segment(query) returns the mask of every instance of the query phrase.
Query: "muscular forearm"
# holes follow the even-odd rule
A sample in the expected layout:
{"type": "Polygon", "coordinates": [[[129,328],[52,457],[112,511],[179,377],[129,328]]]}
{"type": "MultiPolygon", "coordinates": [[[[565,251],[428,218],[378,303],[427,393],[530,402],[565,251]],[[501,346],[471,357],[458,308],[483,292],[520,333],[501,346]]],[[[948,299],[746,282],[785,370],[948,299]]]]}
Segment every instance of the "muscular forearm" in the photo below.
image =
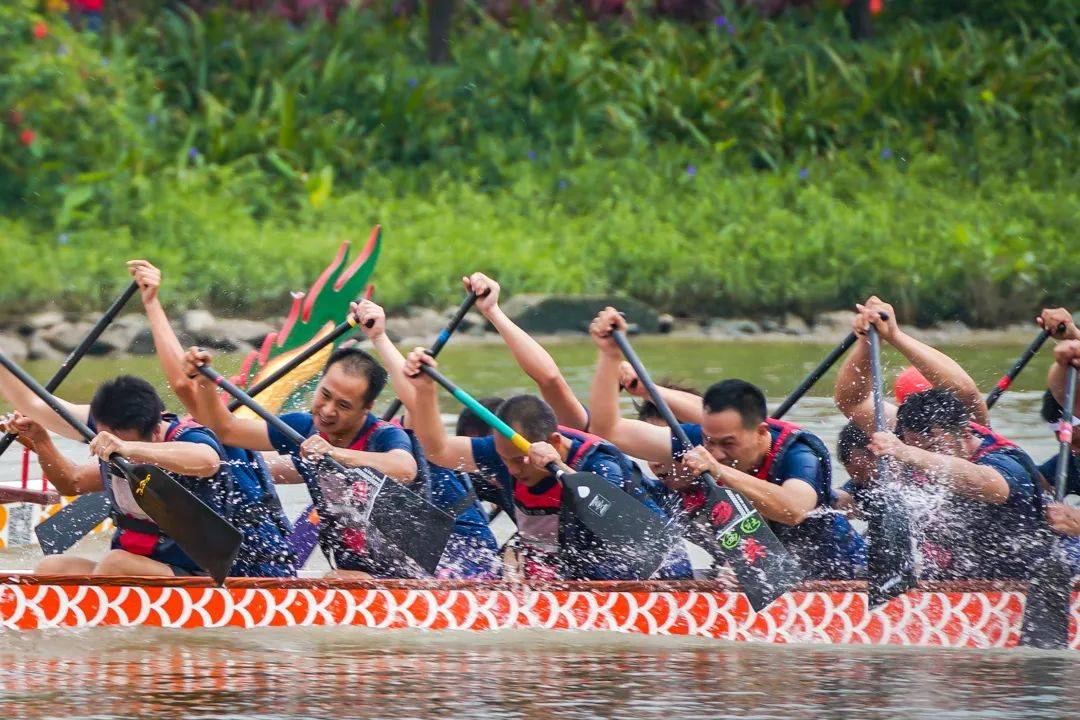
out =
{"type": "Polygon", "coordinates": [[[679,422],[700,424],[703,420],[703,411],[702,398],[692,393],[658,386],[661,397],[667,404],[679,422]]]}
{"type": "Polygon", "coordinates": [[[330,454],[335,460],[347,467],[368,467],[380,472],[403,484],[408,484],[415,480],[417,473],[417,465],[415,459],[410,455],[402,451],[382,452],[370,452],[353,450],[342,448],[335,448],[330,454]]]}
{"type": "Polygon", "coordinates": [[[170,388],[174,391],[191,413],[195,392],[192,381],[183,373],[184,351],[168,320],[160,301],[155,297],[144,305],[158,359],[170,388]]]}
{"type": "Polygon", "coordinates": [[[90,491],[90,488],[84,487],[85,483],[80,483],[80,466],[63,456],[51,440],[36,442],[34,450],[38,457],[38,462],[44,475],[57,489],[62,495],[69,496],[78,495],[90,491]]]}
{"type": "Polygon", "coordinates": [[[407,408],[414,404],[415,389],[405,376],[403,370],[405,362],[405,358],[387,335],[383,334],[373,340],[374,349],[383,363],[388,373],[392,387],[396,395],[407,408]]]}
{"type": "Polygon", "coordinates": [[[896,455],[896,459],[907,466],[921,471],[931,478],[949,484],[957,493],[978,501],[994,504],[1001,504],[1007,501],[1010,493],[1009,486],[1002,476],[990,467],[975,464],[961,458],[931,452],[910,446],[904,446],[902,451],[896,455]]]}
{"type": "Polygon", "coordinates": [[[963,369],[959,364],[947,355],[930,346],[915,339],[900,331],[892,341],[893,346],[906,357],[909,362],[921,372],[934,387],[951,390],[968,409],[972,419],[978,423],[985,424],[988,414],[982,395],[972,378],[963,369]]]}
{"type": "Polygon", "coordinates": [[[184,475],[206,478],[214,476],[220,467],[220,459],[215,451],[207,445],[187,442],[127,442],[127,459],[139,463],[146,463],[156,465],[166,470],[184,475]]]}
{"type": "Polygon", "coordinates": [[[600,436],[607,438],[611,436],[620,418],[618,373],[620,360],[619,356],[600,352],[590,391],[589,401],[590,413],[590,431],[600,436]]]}
{"type": "Polygon", "coordinates": [[[544,398],[553,409],[560,424],[580,429],[584,429],[589,419],[584,407],[574,396],[569,386],[551,355],[533,338],[519,327],[496,306],[486,316],[502,337],[518,365],[536,384],[544,398]]]}
{"type": "Polygon", "coordinates": [[[807,504],[791,486],[775,484],[722,465],[718,471],[723,482],[746,497],[760,514],[768,520],[791,526],[800,524],[814,507],[812,502],[807,504]]]}
{"type": "Polygon", "coordinates": [[[842,366],[837,378],[834,393],[834,400],[837,407],[844,415],[868,432],[874,431],[872,399],[872,377],[868,342],[863,338],[859,338],[842,366]]]}

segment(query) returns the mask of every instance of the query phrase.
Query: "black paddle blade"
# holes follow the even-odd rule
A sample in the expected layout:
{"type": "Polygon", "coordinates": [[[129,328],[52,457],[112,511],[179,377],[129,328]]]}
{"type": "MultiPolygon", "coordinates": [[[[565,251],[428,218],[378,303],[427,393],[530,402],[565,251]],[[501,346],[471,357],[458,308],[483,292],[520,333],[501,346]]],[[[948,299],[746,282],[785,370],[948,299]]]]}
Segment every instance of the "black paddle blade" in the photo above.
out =
{"type": "Polygon", "coordinates": [[[622,560],[629,560],[633,577],[648,579],[658,571],[674,541],[664,520],[629,494],[596,474],[579,472],[559,476],[564,488],[563,502],[585,526],[605,545],[607,550],[618,554],[622,560]]]}
{"type": "Polygon", "coordinates": [[[235,562],[242,540],[242,533],[160,468],[152,465],[131,465],[126,475],[133,495],[140,507],[197,565],[210,574],[216,584],[221,585],[235,562]]]}
{"type": "Polygon", "coordinates": [[[400,552],[418,564],[427,573],[434,574],[453,529],[455,517],[435,506],[411,489],[370,468],[350,468],[347,475],[329,468],[319,476],[319,486],[328,510],[344,526],[362,529],[369,525],[400,552]],[[354,493],[355,483],[363,483],[367,495],[354,493]]]}
{"type": "Polygon", "coordinates": [[[902,500],[885,487],[877,487],[867,492],[865,508],[868,527],[867,538],[867,562],[868,600],[870,608],[875,608],[915,587],[917,583],[913,550],[910,520],[902,500]]]}
{"type": "Polygon", "coordinates": [[[715,492],[710,492],[704,507],[691,518],[695,527],[693,534],[707,543],[706,549],[716,557],[721,557],[731,566],[741,587],[753,609],[758,612],[803,581],[804,574],[796,559],[778,538],[758,512],[724,486],[718,486],[715,492]],[[739,507],[748,508],[749,512],[737,513],[739,507]]]}
{"type": "Polygon", "coordinates": [[[1070,566],[1055,546],[1036,569],[1029,583],[1023,618],[1020,643],[1025,646],[1043,649],[1065,649],[1068,645],[1072,589],[1072,574],[1070,566]]]}
{"type": "Polygon", "coordinates": [[[104,492],[94,492],[79,497],[36,526],[35,531],[40,546],[45,555],[61,554],[66,551],[109,517],[110,503],[104,492]]]}

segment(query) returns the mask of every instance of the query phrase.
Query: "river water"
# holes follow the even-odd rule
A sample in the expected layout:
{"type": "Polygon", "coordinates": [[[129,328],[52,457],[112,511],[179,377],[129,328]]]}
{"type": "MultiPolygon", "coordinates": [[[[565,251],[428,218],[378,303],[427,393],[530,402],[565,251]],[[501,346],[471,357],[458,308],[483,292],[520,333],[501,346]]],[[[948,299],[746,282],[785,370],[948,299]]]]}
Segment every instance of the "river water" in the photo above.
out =
{"type": "MultiPolygon", "coordinates": [[[[0,718],[416,718],[439,717],[516,718],[936,718],[1080,718],[1077,653],[745,645],[696,640],[526,631],[478,634],[324,628],[241,631],[229,629],[187,631],[108,629],[0,634],[0,718]]],[[[717,378],[735,376],[758,382],[776,403],[829,348],[799,343],[718,343],[646,339],[635,341],[654,375],[703,386],[717,378]]],[[[1037,415],[1047,356],[1039,357],[994,412],[995,427],[1042,460],[1054,453],[1049,430],[1037,415]]],[[[443,363],[444,372],[474,394],[511,393],[529,389],[501,347],[450,345],[443,363]]],[[[788,417],[820,434],[831,446],[842,423],[827,397],[834,379],[830,376],[788,417]]],[[[1020,351],[1019,346],[946,348],[988,389],[1020,351]]],[[[69,380],[68,398],[85,401],[99,379],[124,371],[155,377],[152,360],[90,361],[69,380]]],[[[588,343],[570,342],[551,348],[577,392],[586,393],[594,354],[588,343]]],[[[33,547],[0,551],[0,569],[29,569],[40,555],[33,547]]],[[[307,500],[302,488],[287,488],[283,496],[291,512],[307,500]]],[[[7,480],[17,471],[17,452],[0,459],[0,475],[7,480]]],[[[101,552],[101,542],[85,541],[79,551],[101,552]]],[[[896,357],[885,355],[892,374],[904,367],[896,357]]],[[[32,369],[45,378],[53,368],[43,364],[32,369]]],[[[443,411],[457,413],[452,401],[443,396],[443,411]]],[[[65,447],[75,456],[84,452],[74,444],[65,447]]]]}

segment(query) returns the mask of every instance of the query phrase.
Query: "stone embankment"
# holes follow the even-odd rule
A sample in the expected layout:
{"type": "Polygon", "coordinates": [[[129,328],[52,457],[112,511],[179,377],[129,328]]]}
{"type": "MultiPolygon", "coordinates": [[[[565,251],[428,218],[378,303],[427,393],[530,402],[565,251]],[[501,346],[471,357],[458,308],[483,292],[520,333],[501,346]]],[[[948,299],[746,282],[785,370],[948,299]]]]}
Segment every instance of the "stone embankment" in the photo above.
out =
{"type": "MultiPolygon", "coordinates": [[[[529,333],[546,338],[581,338],[598,310],[610,304],[622,309],[631,323],[631,332],[718,340],[743,338],[764,341],[836,342],[850,330],[850,311],[836,311],[819,314],[812,322],[791,314],[778,318],[677,318],[657,311],[637,301],[619,297],[585,296],[518,295],[504,301],[503,310],[529,333]]],[[[0,323],[0,350],[17,362],[28,360],[61,360],[79,344],[97,318],[96,314],[76,315],[48,311],[0,323]]],[[[265,336],[280,327],[283,319],[249,319],[217,317],[209,311],[197,309],[179,313],[172,322],[183,345],[195,344],[224,352],[245,353],[259,346],[265,336]]],[[[131,312],[120,316],[102,335],[90,350],[92,356],[152,355],[154,348],[147,321],[141,313],[131,312]]],[[[956,321],[913,331],[921,338],[933,344],[984,344],[1026,342],[1036,330],[1035,325],[1016,325],[994,330],[974,330],[956,321]]],[[[387,324],[391,339],[404,346],[429,344],[456,309],[452,307],[439,311],[427,307],[391,314],[387,324]]],[[[458,330],[462,342],[498,341],[480,313],[472,311],[458,330]]]]}

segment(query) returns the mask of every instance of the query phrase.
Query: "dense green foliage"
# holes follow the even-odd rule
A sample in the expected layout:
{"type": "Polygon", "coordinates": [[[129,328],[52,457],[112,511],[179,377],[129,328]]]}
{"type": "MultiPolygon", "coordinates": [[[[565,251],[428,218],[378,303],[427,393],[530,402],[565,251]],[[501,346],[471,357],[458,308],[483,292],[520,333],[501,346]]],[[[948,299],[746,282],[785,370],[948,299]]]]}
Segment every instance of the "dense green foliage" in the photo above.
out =
{"type": "Polygon", "coordinates": [[[874,289],[899,302],[909,316],[991,323],[1027,312],[1045,299],[1080,301],[1080,266],[1073,227],[1080,208],[1075,161],[1080,134],[1080,45],[1075,16],[1046,2],[1037,27],[1016,21],[980,24],[952,16],[917,24],[899,13],[881,18],[874,42],[853,43],[838,13],[795,14],[770,22],[733,12],[719,25],[695,26],[664,20],[599,23],[520,13],[503,26],[474,13],[458,23],[453,67],[425,65],[420,22],[348,10],[334,27],[314,21],[298,29],[270,18],[165,12],[99,39],[29,12],[38,3],[16,0],[0,14],[0,179],[0,247],[12,268],[0,298],[8,313],[49,297],[75,307],[102,300],[123,283],[118,261],[143,254],[168,269],[176,299],[240,312],[281,308],[285,291],[312,278],[342,237],[363,238],[374,221],[384,224],[386,247],[375,280],[386,304],[443,303],[459,294],[454,279],[472,268],[490,269],[516,290],[589,291],[620,289],[665,308],[697,314],[812,311],[844,305],[874,289]],[[49,34],[37,38],[33,23],[45,20],[49,34]]]}

